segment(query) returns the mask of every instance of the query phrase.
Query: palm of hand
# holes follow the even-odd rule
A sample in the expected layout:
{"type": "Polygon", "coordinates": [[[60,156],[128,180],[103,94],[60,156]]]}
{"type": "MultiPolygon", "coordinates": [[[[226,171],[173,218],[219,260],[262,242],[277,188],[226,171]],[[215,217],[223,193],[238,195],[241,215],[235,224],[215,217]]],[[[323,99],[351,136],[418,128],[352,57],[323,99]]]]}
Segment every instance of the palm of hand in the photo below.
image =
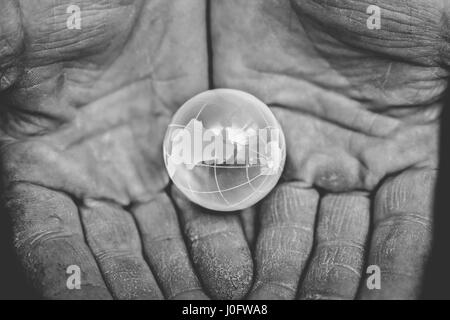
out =
{"type": "MultiPolygon", "coordinates": [[[[82,296],[108,297],[111,291],[118,298],[161,297],[154,273],[166,297],[174,297],[186,291],[194,292],[193,297],[202,297],[198,281],[187,258],[172,205],[162,191],[168,182],[163,170],[159,145],[172,112],[190,96],[207,89],[207,78],[204,5],[193,1],[166,4],[162,1],[137,1],[127,5],[109,1],[107,8],[92,6],[92,18],[87,20],[82,32],[66,30],[60,7],[29,5],[22,10],[22,29],[28,36],[11,44],[12,57],[21,51],[20,65],[6,56],[1,70],[10,70],[12,79],[18,71],[8,66],[23,65],[16,83],[1,94],[5,99],[3,158],[4,182],[11,190],[5,196],[6,207],[15,222],[19,256],[28,257],[26,267],[46,297],[63,297],[74,294],[66,290],[63,266],[79,263],[86,276],[84,290],[74,292],[82,296]],[[155,245],[157,239],[169,240],[173,252],[182,252],[177,256],[167,258],[167,247],[155,245]],[[141,256],[141,238],[149,268],[141,256]],[[166,273],[179,268],[179,279],[166,273]],[[83,232],[89,246],[85,246],[83,232]]],[[[261,228],[256,253],[256,282],[252,295],[293,297],[313,244],[313,227],[319,198],[312,185],[333,192],[347,192],[341,196],[327,195],[320,202],[315,251],[302,288],[302,296],[354,296],[359,282],[369,221],[369,201],[364,192],[373,191],[384,176],[413,167],[435,168],[436,155],[438,98],[445,85],[445,72],[434,59],[421,60],[419,53],[390,53],[379,59],[375,43],[353,49],[354,44],[324,33],[310,1],[294,2],[285,1],[236,3],[229,1],[213,5],[211,18],[214,59],[213,78],[217,87],[233,87],[256,94],[272,107],[285,129],[289,150],[286,180],[302,181],[283,185],[262,205],[261,228]],[[305,229],[279,232],[289,224],[305,229]],[[269,241],[280,244],[280,250],[274,250],[269,241]]],[[[375,234],[373,247],[382,247],[389,235],[409,236],[415,230],[421,237],[412,270],[421,269],[428,242],[428,234],[411,218],[412,224],[395,224],[375,234]]],[[[405,185],[422,184],[423,189],[409,191],[408,199],[420,194],[421,206],[399,202],[397,212],[413,208],[419,217],[428,215],[432,194],[430,173],[407,175],[405,185]]],[[[241,295],[247,288],[248,274],[239,276],[247,282],[237,286],[236,293],[212,288],[213,296],[231,297],[241,295]]],[[[199,270],[208,274],[202,283],[218,279],[213,263],[199,270]]],[[[397,265],[380,254],[373,259],[389,268],[397,265]]],[[[226,221],[227,226],[241,236],[235,221],[226,221]]],[[[244,247],[241,260],[246,267],[247,254],[244,247]]],[[[202,218],[204,223],[219,228],[208,218],[202,218]]],[[[17,14],[15,5],[11,4],[10,14],[17,14]]],[[[405,287],[411,296],[415,288],[405,287]]],[[[214,233],[205,229],[192,232],[214,233]]],[[[398,179],[391,183],[394,190],[398,179]]]]}
{"type": "Polygon", "coordinates": [[[255,252],[256,274],[253,298],[294,298],[298,288],[302,298],[353,298],[357,293],[364,270],[366,249],[370,248],[367,263],[379,266],[383,275],[383,289],[370,291],[362,284],[360,297],[416,297],[429,246],[434,178],[438,153],[439,118],[441,107],[441,95],[447,84],[448,50],[442,50],[442,39],[448,34],[442,13],[448,12],[443,1],[414,1],[410,4],[381,1],[377,4],[382,8],[382,29],[368,30],[366,9],[371,3],[351,1],[228,1],[212,5],[212,36],[216,41],[214,53],[214,86],[237,88],[253,93],[271,106],[285,130],[288,152],[287,166],[284,177],[289,183],[281,184],[276,192],[262,206],[261,229],[255,252]],[[373,238],[367,244],[372,200],[374,213],[373,238]],[[306,274],[303,283],[298,283],[303,270],[306,274]],[[317,207],[317,229],[313,235],[317,207]],[[320,196],[310,188],[320,188],[320,196]]]}
{"type": "Polygon", "coordinates": [[[126,4],[114,1],[80,4],[84,15],[81,30],[66,29],[66,9],[71,3],[67,2],[57,6],[51,1],[35,2],[19,7],[16,1],[9,1],[4,12],[11,23],[5,40],[10,51],[2,57],[5,62],[1,70],[9,70],[10,87],[2,92],[3,122],[2,160],[6,209],[12,216],[18,252],[25,262],[25,269],[45,297],[108,297],[111,292],[116,298],[159,298],[162,294],[141,252],[141,235],[146,257],[160,281],[164,282],[161,289],[167,297],[174,297],[186,291],[202,296],[197,277],[193,274],[178,227],[174,209],[164,192],[168,182],[161,159],[161,141],[172,112],[192,95],[207,89],[203,5],[192,1],[167,4],[163,1],[136,1],[126,4]],[[83,290],[67,291],[65,268],[69,265],[79,265],[83,273],[83,290]],[[164,263],[175,266],[177,273],[166,275],[164,263]],[[184,23],[191,26],[199,32],[184,30],[184,23]],[[165,250],[178,253],[164,258],[165,250]],[[173,51],[173,42],[180,46],[173,51]],[[186,16],[186,10],[193,15],[186,16]]]}
{"type": "MultiPolygon", "coordinates": [[[[412,29],[389,44],[387,30],[369,30],[366,25],[365,5],[333,7],[320,1],[252,1],[245,5],[223,4],[216,9],[229,10],[226,15],[218,14],[212,17],[216,24],[217,44],[215,54],[215,85],[236,87],[252,92],[271,105],[286,129],[290,159],[285,177],[289,180],[300,180],[332,192],[359,190],[373,190],[381,179],[387,175],[418,165],[435,166],[437,150],[437,122],[441,105],[438,100],[445,89],[448,72],[443,67],[444,57],[437,51],[439,44],[430,43],[429,47],[420,46],[420,38],[424,34],[414,34],[414,30],[420,30],[420,21],[414,21],[415,17],[405,17],[396,22],[401,26],[383,25],[392,33],[412,29]],[[353,10],[353,20],[348,20],[344,10],[353,10]],[[410,40],[410,48],[399,47],[410,40]]],[[[431,16],[429,24],[437,30],[441,16],[431,16]]],[[[434,1],[437,13],[439,10],[438,1],[434,1]]],[[[386,12],[386,21],[391,12],[386,12]]]]}

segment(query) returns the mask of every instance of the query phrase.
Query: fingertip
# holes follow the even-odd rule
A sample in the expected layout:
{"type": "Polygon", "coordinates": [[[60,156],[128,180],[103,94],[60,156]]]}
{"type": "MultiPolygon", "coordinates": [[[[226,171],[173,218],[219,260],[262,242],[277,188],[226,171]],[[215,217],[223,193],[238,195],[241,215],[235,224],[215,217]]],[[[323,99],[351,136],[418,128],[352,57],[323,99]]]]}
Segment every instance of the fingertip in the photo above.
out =
{"type": "Polygon", "coordinates": [[[55,293],[50,296],[43,297],[52,300],[112,300],[112,296],[106,288],[105,286],[97,285],[96,284],[82,283],[82,290],[71,290],[65,289],[55,293]]]}
{"type": "Polygon", "coordinates": [[[251,287],[253,276],[253,262],[239,217],[236,213],[222,213],[209,210],[196,205],[189,201],[176,187],[172,186],[171,193],[179,212],[180,219],[188,244],[194,265],[208,294],[214,299],[241,299],[245,297],[251,287]]]}
{"type": "Polygon", "coordinates": [[[295,297],[296,293],[294,289],[274,283],[273,284],[265,283],[258,286],[252,290],[248,297],[249,300],[291,300],[295,297]]]}
{"type": "Polygon", "coordinates": [[[210,300],[210,299],[201,289],[198,289],[189,291],[185,292],[182,292],[172,297],[170,297],[170,300],[210,300]]]}
{"type": "Polygon", "coordinates": [[[219,236],[204,243],[199,242],[192,244],[191,251],[193,255],[193,259],[206,290],[213,299],[228,299],[232,300],[241,299],[245,297],[250,289],[253,277],[253,263],[248,248],[244,247],[241,243],[243,239],[237,240],[231,240],[237,236],[230,233],[229,236],[219,236]]]}

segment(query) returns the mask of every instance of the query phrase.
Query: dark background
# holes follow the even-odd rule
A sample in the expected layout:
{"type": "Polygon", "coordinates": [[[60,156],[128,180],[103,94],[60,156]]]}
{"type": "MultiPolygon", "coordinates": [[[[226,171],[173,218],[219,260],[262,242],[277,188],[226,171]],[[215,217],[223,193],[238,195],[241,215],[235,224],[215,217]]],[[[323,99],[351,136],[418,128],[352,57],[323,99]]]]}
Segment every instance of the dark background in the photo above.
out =
{"type": "MultiPolygon", "coordinates": [[[[427,299],[450,299],[450,252],[449,248],[450,240],[450,218],[448,210],[450,202],[450,151],[449,153],[450,146],[448,142],[450,137],[450,90],[447,90],[446,98],[446,104],[443,113],[442,121],[441,144],[441,161],[437,192],[436,206],[434,223],[435,227],[434,236],[434,245],[431,257],[430,262],[427,268],[425,285],[422,298],[427,299]]],[[[16,259],[11,245],[12,241],[12,234],[8,217],[0,211],[0,299],[38,299],[39,297],[29,284],[26,282],[25,278],[21,272],[20,266],[16,259]]]]}

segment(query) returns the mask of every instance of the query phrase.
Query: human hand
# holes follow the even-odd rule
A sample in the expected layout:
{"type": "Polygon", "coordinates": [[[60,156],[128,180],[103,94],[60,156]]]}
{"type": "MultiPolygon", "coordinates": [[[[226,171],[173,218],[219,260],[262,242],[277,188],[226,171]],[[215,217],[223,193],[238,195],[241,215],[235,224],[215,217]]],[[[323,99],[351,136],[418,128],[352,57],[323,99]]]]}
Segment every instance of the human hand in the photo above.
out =
{"type": "Polygon", "coordinates": [[[182,298],[186,299],[207,298],[200,284],[201,279],[212,297],[235,298],[247,291],[250,283],[252,262],[236,217],[211,217],[209,224],[213,229],[210,233],[194,217],[182,219],[184,228],[201,246],[190,248],[194,266],[186,248],[173,204],[165,192],[168,182],[161,155],[163,135],[173,112],[191,96],[208,89],[205,7],[204,1],[189,0],[113,1],[28,1],[0,0],[1,148],[1,172],[4,208],[12,220],[15,248],[27,276],[44,298],[182,298]],[[237,236],[235,243],[243,252],[234,265],[222,260],[235,249],[217,240],[214,230],[225,229],[237,236]],[[81,290],[68,290],[66,268],[71,265],[79,266],[82,273],[81,290]],[[67,28],[67,7],[77,4],[81,9],[81,30],[67,28]],[[251,272],[242,279],[227,277],[236,269],[251,272]],[[193,269],[210,271],[215,268],[223,271],[198,274],[193,269]]]}
{"type": "Polygon", "coordinates": [[[387,1],[319,0],[232,0],[228,1],[213,1],[211,14],[214,81],[214,86],[239,89],[254,94],[270,106],[284,128],[288,153],[284,180],[262,204],[259,213],[260,225],[255,254],[255,283],[249,298],[288,299],[296,297],[309,299],[396,298],[416,298],[420,292],[423,270],[430,250],[432,209],[438,156],[439,117],[442,106],[441,96],[447,86],[450,55],[449,3],[444,0],[387,1]],[[364,283],[365,267],[376,264],[381,270],[381,290],[368,290],[364,283]],[[369,29],[366,23],[369,16],[366,11],[372,3],[381,7],[381,29],[369,29]]]}

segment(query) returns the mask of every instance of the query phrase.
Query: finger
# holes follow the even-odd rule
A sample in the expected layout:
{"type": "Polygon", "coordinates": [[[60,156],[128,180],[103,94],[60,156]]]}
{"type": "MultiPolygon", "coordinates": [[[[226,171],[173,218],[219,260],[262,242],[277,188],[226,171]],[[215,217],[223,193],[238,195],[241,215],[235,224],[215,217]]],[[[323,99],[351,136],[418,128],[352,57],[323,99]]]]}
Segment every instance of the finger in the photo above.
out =
{"type": "Polygon", "coordinates": [[[364,264],[365,247],[370,221],[370,199],[364,194],[353,193],[355,194],[330,194],[323,197],[320,203],[318,221],[315,238],[315,248],[299,293],[300,299],[353,299],[357,292],[364,264]]]}
{"type": "Polygon", "coordinates": [[[157,195],[151,202],[137,205],[131,210],[135,216],[142,239],[145,256],[161,286],[166,298],[171,299],[193,300],[194,299],[209,299],[202,291],[200,282],[195,273],[189,258],[187,251],[181,232],[177,216],[175,210],[171,201],[165,193],[157,195]]]}
{"type": "Polygon", "coordinates": [[[315,190],[302,188],[299,183],[286,183],[281,185],[264,200],[260,210],[260,230],[257,241],[255,253],[256,275],[255,282],[249,299],[293,299],[296,294],[300,277],[312,248],[314,224],[319,196],[315,190]]]}
{"type": "Polygon", "coordinates": [[[195,267],[208,294],[214,299],[236,299],[243,298],[248,291],[251,284],[253,272],[253,264],[250,252],[237,214],[213,212],[195,205],[187,200],[177,188],[172,187],[172,195],[180,212],[180,218],[195,267]]]}
{"type": "Polygon", "coordinates": [[[140,239],[136,226],[130,213],[113,204],[90,200],[81,209],[82,221],[85,229],[87,242],[92,250],[101,270],[105,280],[114,297],[118,299],[161,299],[163,296],[149,267],[143,258],[140,239]]]}
{"type": "Polygon", "coordinates": [[[434,170],[409,170],[396,177],[388,179],[380,188],[376,195],[374,206],[374,230],[371,242],[368,264],[379,266],[381,273],[380,289],[369,289],[365,282],[361,288],[360,298],[365,299],[413,299],[419,297],[424,270],[428,255],[431,249],[432,231],[431,222],[436,174],[434,170]]]}
{"type": "Polygon", "coordinates": [[[45,299],[111,299],[111,296],[103,280],[95,260],[85,242],[83,232],[78,214],[78,209],[70,198],[64,194],[34,185],[22,183],[11,185],[4,195],[4,207],[12,220],[15,249],[22,264],[26,275],[45,299]],[[81,282],[79,289],[68,286],[69,276],[66,272],[70,266],[78,266],[81,272],[80,277],[81,282]]]}

